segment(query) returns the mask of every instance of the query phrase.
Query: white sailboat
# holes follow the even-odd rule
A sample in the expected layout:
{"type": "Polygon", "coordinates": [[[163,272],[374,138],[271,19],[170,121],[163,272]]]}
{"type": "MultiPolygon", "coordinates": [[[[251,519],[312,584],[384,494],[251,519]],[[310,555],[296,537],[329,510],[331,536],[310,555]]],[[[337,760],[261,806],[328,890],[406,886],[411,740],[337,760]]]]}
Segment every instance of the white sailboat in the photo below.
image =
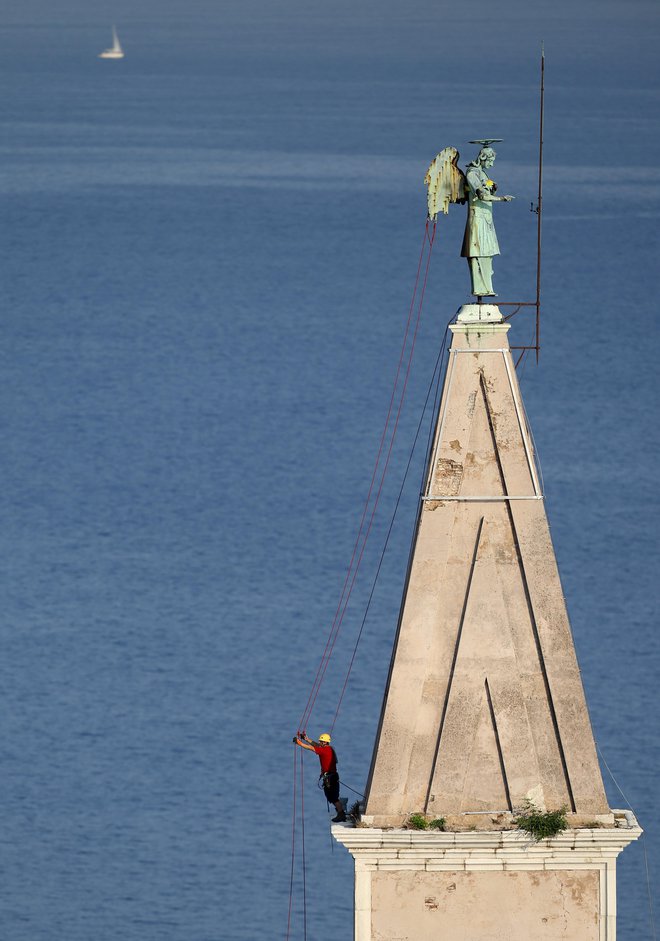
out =
{"type": "Polygon", "coordinates": [[[111,48],[105,50],[99,54],[99,58],[110,59],[119,59],[124,57],[124,53],[120,44],[115,27],[113,26],[112,30],[113,34],[113,44],[111,48]]]}

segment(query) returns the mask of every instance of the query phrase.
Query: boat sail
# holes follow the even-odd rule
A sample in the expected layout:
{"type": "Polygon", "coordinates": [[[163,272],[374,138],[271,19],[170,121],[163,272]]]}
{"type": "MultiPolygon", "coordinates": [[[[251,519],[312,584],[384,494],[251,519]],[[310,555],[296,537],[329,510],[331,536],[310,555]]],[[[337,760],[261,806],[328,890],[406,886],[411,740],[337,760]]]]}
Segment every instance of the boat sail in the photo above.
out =
{"type": "Polygon", "coordinates": [[[113,44],[111,48],[105,50],[99,54],[99,58],[110,59],[119,59],[124,57],[124,53],[120,44],[115,27],[113,26],[112,30],[113,36],[113,44]]]}

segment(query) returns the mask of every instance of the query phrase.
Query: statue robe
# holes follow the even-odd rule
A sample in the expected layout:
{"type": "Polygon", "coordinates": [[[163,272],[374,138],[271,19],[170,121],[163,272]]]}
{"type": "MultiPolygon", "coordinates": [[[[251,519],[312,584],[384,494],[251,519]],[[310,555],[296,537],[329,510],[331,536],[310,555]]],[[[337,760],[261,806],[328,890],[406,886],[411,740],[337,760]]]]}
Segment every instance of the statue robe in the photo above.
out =
{"type": "Polygon", "coordinates": [[[493,203],[480,198],[484,194],[490,194],[488,183],[489,178],[480,165],[469,164],[466,171],[468,198],[468,212],[465,231],[461,253],[461,257],[490,257],[500,254],[500,251],[493,220],[493,203]]]}

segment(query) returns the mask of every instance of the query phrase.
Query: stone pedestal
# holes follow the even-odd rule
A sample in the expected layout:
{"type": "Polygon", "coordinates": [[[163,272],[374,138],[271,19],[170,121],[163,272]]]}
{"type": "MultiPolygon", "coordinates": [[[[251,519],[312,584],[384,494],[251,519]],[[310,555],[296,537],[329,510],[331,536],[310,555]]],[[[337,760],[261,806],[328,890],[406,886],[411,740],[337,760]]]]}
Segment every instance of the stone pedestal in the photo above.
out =
{"type": "Polygon", "coordinates": [[[482,303],[483,304],[473,304],[463,305],[457,313],[457,323],[500,323],[504,320],[498,305],[482,303]]]}
{"type": "Polygon", "coordinates": [[[333,836],[355,857],[355,941],[553,941],[616,941],[616,906],[615,869],[617,855],[642,832],[632,814],[614,810],[615,827],[568,830],[553,839],[535,843],[522,831],[431,832],[398,829],[354,828],[339,824],[332,827],[333,836]]]}

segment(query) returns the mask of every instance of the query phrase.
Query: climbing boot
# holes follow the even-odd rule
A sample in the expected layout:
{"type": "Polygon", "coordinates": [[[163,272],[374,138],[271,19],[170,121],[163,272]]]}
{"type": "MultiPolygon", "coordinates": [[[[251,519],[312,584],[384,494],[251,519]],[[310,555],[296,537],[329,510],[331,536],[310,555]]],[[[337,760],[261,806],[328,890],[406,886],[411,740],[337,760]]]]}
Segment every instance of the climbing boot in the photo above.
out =
{"type": "Polygon", "coordinates": [[[332,820],[333,823],[345,822],[347,819],[347,817],[345,813],[341,812],[342,813],[337,813],[337,814],[332,820]]]}

